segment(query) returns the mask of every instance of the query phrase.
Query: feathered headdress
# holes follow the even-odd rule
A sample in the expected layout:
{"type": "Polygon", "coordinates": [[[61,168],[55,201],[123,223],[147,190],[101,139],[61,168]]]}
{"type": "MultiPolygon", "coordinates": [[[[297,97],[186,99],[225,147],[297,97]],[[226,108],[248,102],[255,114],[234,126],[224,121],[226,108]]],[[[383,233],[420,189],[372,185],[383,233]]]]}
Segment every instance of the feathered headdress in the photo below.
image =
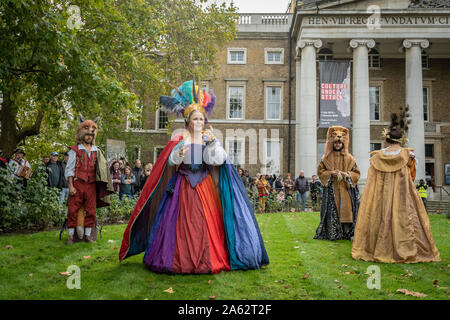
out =
{"type": "Polygon", "coordinates": [[[170,114],[174,114],[178,117],[188,118],[190,113],[196,110],[202,113],[205,118],[205,122],[207,121],[207,117],[210,116],[214,107],[216,98],[212,90],[207,93],[196,85],[194,80],[184,82],[179,88],[174,87],[174,88],[171,92],[171,96],[166,96],[164,95],[160,97],[160,104],[162,110],[170,114]]]}
{"type": "Polygon", "coordinates": [[[388,139],[401,144],[403,147],[408,141],[407,133],[408,131],[408,127],[411,122],[409,111],[409,106],[407,105],[405,109],[401,108],[399,114],[395,113],[391,113],[391,123],[389,127],[383,130],[382,134],[385,139],[388,139]],[[401,138],[395,138],[391,137],[391,132],[394,130],[401,132],[401,138]]]}

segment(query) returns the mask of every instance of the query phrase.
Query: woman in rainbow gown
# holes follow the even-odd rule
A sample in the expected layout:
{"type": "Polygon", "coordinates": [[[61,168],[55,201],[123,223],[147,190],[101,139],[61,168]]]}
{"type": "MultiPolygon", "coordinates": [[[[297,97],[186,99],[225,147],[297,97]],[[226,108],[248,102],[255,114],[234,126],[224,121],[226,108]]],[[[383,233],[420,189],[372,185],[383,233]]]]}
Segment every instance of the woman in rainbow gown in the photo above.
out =
{"type": "Polygon", "coordinates": [[[215,97],[211,91],[207,93],[197,87],[193,81],[188,81],[172,91],[172,96],[161,96],[160,102],[163,111],[184,116],[186,129],[184,134],[173,137],[162,151],[141,193],[124,234],[119,255],[120,261],[145,251],[144,264],[155,272],[193,274],[210,273],[240,269],[257,269],[269,263],[268,257],[254,213],[245,188],[235,168],[230,162],[225,151],[214,136],[211,127],[204,129],[215,103],[215,97]]]}

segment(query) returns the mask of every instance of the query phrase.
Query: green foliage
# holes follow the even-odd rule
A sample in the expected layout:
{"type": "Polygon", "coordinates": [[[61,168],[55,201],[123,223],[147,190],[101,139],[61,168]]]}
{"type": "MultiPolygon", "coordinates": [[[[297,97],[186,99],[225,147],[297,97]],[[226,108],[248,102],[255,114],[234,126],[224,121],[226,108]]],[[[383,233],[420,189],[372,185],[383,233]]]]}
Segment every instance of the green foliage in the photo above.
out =
{"type": "Polygon", "coordinates": [[[132,213],[135,205],[137,201],[137,196],[132,198],[124,197],[120,201],[119,195],[117,193],[110,195],[111,202],[110,206],[101,208],[97,210],[97,218],[98,222],[102,225],[107,224],[111,224],[121,222],[121,223],[126,222],[130,219],[132,213]]]}
{"type": "MultiPolygon", "coordinates": [[[[214,61],[218,47],[233,39],[236,32],[236,7],[216,4],[205,5],[205,1],[187,0],[129,0],[125,1],[105,0],[80,0],[75,3],[77,10],[70,10],[72,3],[64,0],[46,1],[27,1],[5,0],[0,2],[0,89],[3,95],[0,144],[6,156],[10,156],[17,144],[24,144],[30,160],[35,160],[54,149],[64,148],[73,142],[77,115],[82,114],[87,118],[101,117],[98,144],[103,145],[107,138],[113,138],[123,132],[126,116],[139,117],[139,106],[144,105],[143,113],[156,104],[160,95],[170,91],[170,83],[177,84],[183,80],[213,74],[217,66],[214,61]]],[[[133,135],[134,143],[141,142],[133,135]]]]}
{"type": "Polygon", "coordinates": [[[42,230],[49,227],[61,224],[65,215],[65,207],[59,203],[59,190],[55,188],[51,189],[47,187],[47,174],[44,165],[39,165],[33,174],[26,187],[16,181],[11,179],[5,170],[2,169],[0,173],[0,226],[1,232],[6,232],[27,229],[33,229],[42,230]]]}

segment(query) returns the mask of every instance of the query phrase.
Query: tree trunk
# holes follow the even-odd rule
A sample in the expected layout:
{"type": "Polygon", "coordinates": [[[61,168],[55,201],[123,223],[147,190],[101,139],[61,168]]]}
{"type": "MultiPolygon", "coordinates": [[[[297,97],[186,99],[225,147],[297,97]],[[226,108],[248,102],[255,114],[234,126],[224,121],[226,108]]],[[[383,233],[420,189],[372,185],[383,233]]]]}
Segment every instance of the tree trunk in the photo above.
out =
{"type": "Polygon", "coordinates": [[[20,130],[16,126],[17,108],[14,104],[14,102],[11,98],[10,91],[6,90],[3,94],[3,101],[0,112],[1,118],[0,122],[1,126],[0,145],[3,151],[3,157],[11,157],[19,143],[27,137],[37,135],[40,133],[40,127],[45,113],[41,110],[39,111],[35,122],[32,126],[26,127],[20,130]]]}
{"type": "Polygon", "coordinates": [[[1,125],[0,146],[3,151],[3,157],[7,158],[13,155],[15,149],[18,144],[17,137],[18,137],[17,133],[16,120],[17,110],[15,110],[13,101],[11,99],[10,95],[10,91],[6,90],[3,94],[3,100],[0,113],[1,115],[1,125]]]}

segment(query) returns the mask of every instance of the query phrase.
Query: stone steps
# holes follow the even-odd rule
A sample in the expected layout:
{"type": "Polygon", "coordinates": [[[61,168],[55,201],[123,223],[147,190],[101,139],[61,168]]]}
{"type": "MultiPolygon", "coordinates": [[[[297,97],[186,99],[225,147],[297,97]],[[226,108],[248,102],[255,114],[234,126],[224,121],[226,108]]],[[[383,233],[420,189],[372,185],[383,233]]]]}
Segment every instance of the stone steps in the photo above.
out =
{"type": "Polygon", "coordinates": [[[450,201],[440,201],[434,200],[432,201],[428,200],[427,203],[426,208],[428,213],[444,213],[449,214],[450,212],[450,201]]]}

